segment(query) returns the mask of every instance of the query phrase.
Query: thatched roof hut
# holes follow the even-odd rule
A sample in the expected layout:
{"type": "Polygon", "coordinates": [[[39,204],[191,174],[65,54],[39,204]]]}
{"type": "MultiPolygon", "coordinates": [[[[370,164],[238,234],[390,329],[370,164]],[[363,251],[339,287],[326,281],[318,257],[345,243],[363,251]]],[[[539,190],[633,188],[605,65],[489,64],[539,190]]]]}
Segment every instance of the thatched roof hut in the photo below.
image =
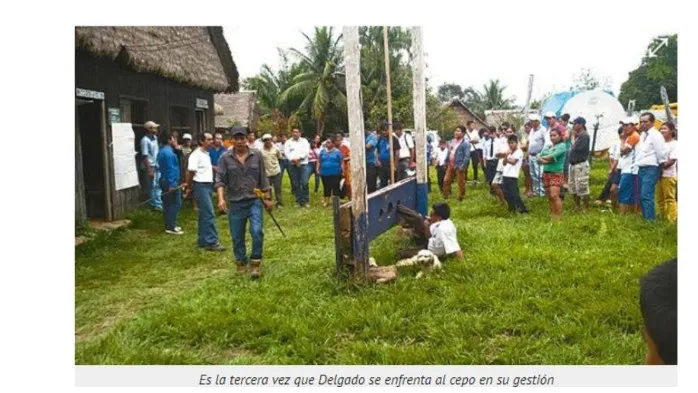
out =
{"type": "Polygon", "coordinates": [[[453,99],[445,105],[445,110],[453,110],[459,119],[462,125],[465,125],[469,120],[475,121],[477,128],[486,127],[488,126],[487,122],[481,118],[476,114],[469,108],[459,99],[453,99]]]}
{"type": "Polygon", "coordinates": [[[109,58],[139,72],[154,74],[187,85],[215,92],[237,92],[239,88],[239,75],[221,27],[196,27],[148,26],[114,27],[75,27],[76,48],[86,51],[97,57],[109,58]]]}
{"type": "Polygon", "coordinates": [[[233,122],[248,127],[255,132],[260,111],[257,104],[255,91],[242,91],[235,94],[218,94],[214,95],[214,103],[221,108],[221,112],[216,111],[215,122],[217,129],[230,128],[233,122]]]}

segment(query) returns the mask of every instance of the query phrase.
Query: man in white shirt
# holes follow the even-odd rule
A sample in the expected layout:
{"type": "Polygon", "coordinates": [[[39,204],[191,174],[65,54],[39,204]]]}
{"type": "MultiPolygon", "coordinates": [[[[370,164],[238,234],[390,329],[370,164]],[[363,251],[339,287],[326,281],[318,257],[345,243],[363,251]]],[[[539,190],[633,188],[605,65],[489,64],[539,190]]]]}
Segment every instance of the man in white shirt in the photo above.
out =
{"type": "Polygon", "coordinates": [[[213,170],[209,152],[209,148],[213,141],[213,137],[211,133],[206,132],[199,133],[197,137],[199,146],[191,152],[188,159],[187,170],[187,179],[188,187],[185,194],[185,198],[191,191],[198,207],[198,226],[197,230],[198,234],[197,245],[201,248],[210,251],[223,251],[226,249],[219,244],[214,212],[211,196],[213,189],[213,170]]]}
{"type": "Polygon", "coordinates": [[[419,247],[399,251],[398,255],[400,259],[410,258],[417,254],[421,250],[426,249],[440,257],[454,255],[460,262],[465,259],[457,238],[457,230],[454,224],[450,219],[450,206],[445,202],[439,202],[434,204],[428,218],[423,217],[415,211],[408,208],[403,205],[398,205],[397,210],[400,218],[406,226],[413,229],[414,239],[419,247]]]}
{"type": "Polygon", "coordinates": [[[248,139],[248,147],[253,148],[261,151],[264,145],[263,142],[256,138],[256,134],[254,132],[250,132],[247,137],[248,139]]]}
{"type": "Polygon", "coordinates": [[[502,204],[506,204],[506,202],[502,186],[503,182],[504,161],[507,155],[511,153],[508,143],[508,137],[514,134],[513,130],[506,121],[500,126],[500,130],[495,142],[495,155],[498,159],[495,176],[492,182],[492,190],[497,198],[502,204]]]}
{"type": "Polygon", "coordinates": [[[396,182],[407,178],[407,170],[416,166],[415,159],[415,147],[413,139],[411,135],[404,133],[402,126],[399,122],[395,122],[394,127],[395,135],[400,143],[396,170],[397,172],[396,182]]]}
{"type": "MultiPolygon", "coordinates": [[[[496,173],[496,169],[498,162],[496,156],[495,143],[496,137],[495,132],[487,129],[482,132],[482,140],[481,142],[483,153],[484,172],[486,181],[490,187],[496,173]]],[[[494,194],[491,189],[489,193],[494,194]]]]}
{"type": "Polygon", "coordinates": [[[666,161],[665,142],[660,132],[653,127],[655,118],[652,113],[646,112],[641,115],[640,122],[640,141],[637,148],[637,153],[636,162],[638,166],[638,177],[641,209],[644,219],[652,221],[655,220],[655,188],[660,175],[660,166],[666,161]]]}
{"type": "Polygon", "coordinates": [[[439,147],[435,151],[435,155],[434,159],[437,172],[437,180],[439,188],[439,191],[443,192],[444,179],[448,165],[449,154],[449,150],[445,139],[441,139],[439,142],[439,147]]]}
{"type": "Polygon", "coordinates": [[[308,158],[310,151],[310,144],[306,139],[301,137],[301,131],[295,127],[292,131],[292,138],[286,142],[284,148],[286,157],[289,161],[289,173],[291,180],[293,193],[299,207],[309,208],[309,191],[308,182],[312,169],[308,164],[308,158]]]}
{"type": "Polygon", "coordinates": [[[533,195],[543,197],[545,193],[543,185],[543,166],[537,162],[537,156],[543,149],[546,144],[547,137],[546,139],[547,132],[546,128],[541,125],[540,120],[540,116],[537,114],[533,114],[529,116],[529,120],[531,123],[531,131],[528,140],[528,146],[529,164],[533,193],[533,195]]]}
{"type": "MultiPolygon", "coordinates": [[[[479,131],[476,129],[474,120],[470,120],[466,122],[467,133],[467,137],[471,144],[471,154],[470,158],[473,169],[473,184],[478,184],[478,164],[482,161],[483,157],[482,155],[483,153],[482,147],[479,138],[479,131]]],[[[467,180],[467,171],[466,173],[466,182],[467,180]]],[[[484,173],[484,166],[483,168],[483,175],[484,173]]]]}
{"type": "Polygon", "coordinates": [[[159,149],[157,134],[160,125],[152,121],[147,121],[144,125],[146,135],[141,139],[140,144],[142,162],[142,166],[144,173],[144,183],[147,197],[150,199],[150,205],[152,209],[162,212],[163,208],[161,195],[162,193],[159,183],[161,174],[157,160],[159,149]]]}

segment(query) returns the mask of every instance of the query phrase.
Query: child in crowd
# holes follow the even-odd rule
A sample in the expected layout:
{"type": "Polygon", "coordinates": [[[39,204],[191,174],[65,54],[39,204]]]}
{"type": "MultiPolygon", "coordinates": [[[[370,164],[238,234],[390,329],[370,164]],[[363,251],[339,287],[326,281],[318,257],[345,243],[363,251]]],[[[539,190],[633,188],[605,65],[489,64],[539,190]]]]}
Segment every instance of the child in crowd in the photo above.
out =
{"type": "Polygon", "coordinates": [[[502,186],[504,197],[508,205],[509,211],[523,213],[529,213],[521,198],[518,183],[519,172],[521,168],[524,154],[518,145],[518,139],[516,135],[509,135],[507,138],[508,145],[510,152],[504,159],[502,186]]]}

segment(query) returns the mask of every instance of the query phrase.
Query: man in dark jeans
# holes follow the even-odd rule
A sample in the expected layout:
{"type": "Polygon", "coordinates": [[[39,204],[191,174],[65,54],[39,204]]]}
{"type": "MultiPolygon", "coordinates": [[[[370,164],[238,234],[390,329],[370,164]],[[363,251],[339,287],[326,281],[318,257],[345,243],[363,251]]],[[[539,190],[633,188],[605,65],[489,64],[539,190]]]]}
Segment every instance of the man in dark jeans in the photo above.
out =
{"type": "MultiPolygon", "coordinates": [[[[466,131],[467,137],[471,144],[471,153],[470,157],[473,170],[473,184],[478,184],[478,177],[479,179],[478,168],[479,165],[482,161],[483,154],[482,147],[480,141],[479,131],[475,127],[475,123],[472,119],[466,122],[467,133],[466,131]]],[[[466,182],[467,180],[467,172],[466,174],[466,182]]],[[[484,173],[484,167],[483,170],[484,173]]]]}
{"type": "MultiPolygon", "coordinates": [[[[386,187],[390,181],[390,144],[388,128],[388,123],[384,122],[381,127],[381,135],[378,140],[377,145],[377,152],[378,156],[376,160],[376,163],[380,180],[380,188],[386,187]]],[[[393,154],[392,156],[395,169],[397,170],[397,160],[400,147],[398,139],[393,134],[393,154]]]]}
{"type": "Polygon", "coordinates": [[[180,184],[181,172],[180,162],[175,150],[178,146],[178,134],[175,130],[168,132],[163,132],[163,140],[166,144],[158,153],[157,160],[161,173],[159,185],[162,191],[163,213],[165,225],[165,230],[166,234],[181,235],[185,232],[176,223],[179,210],[181,206],[181,189],[186,188],[186,183],[180,184]]]}
{"type": "Polygon", "coordinates": [[[263,209],[272,210],[271,189],[265,171],[263,158],[260,151],[248,148],[246,128],[234,128],[232,132],[234,147],[222,155],[218,164],[219,170],[216,174],[215,186],[217,191],[218,203],[218,210],[223,211],[228,210],[228,219],[238,273],[244,272],[248,263],[251,267],[250,278],[256,279],[261,276],[260,267],[262,262],[263,242],[263,209]],[[250,232],[252,239],[252,252],[248,260],[245,243],[245,230],[248,219],[250,223],[250,232]],[[255,189],[260,189],[265,195],[264,200],[259,199],[255,193],[255,189]],[[224,195],[228,197],[227,204],[224,195]],[[226,187],[227,193],[223,193],[226,187]]]}
{"type": "Polygon", "coordinates": [[[366,172],[367,190],[368,194],[375,192],[377,188],[378,171],[377,164],[377,145],[378,137],[369,131],[366,131],[365,142],[366,156],[366,172]]]}

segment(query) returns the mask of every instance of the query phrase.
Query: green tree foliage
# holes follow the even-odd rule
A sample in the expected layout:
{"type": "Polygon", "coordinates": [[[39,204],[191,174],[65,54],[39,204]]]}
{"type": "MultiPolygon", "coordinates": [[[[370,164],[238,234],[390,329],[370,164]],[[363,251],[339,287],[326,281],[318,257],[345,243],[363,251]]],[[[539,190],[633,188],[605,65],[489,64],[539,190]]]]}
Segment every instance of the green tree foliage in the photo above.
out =
{"type": "Polygon", "coordinates": [[[291,85],[280,94],[279,98],[280,102],[287,103],[296,98],[302,97],[302,101],[297,110],[301,113],[310,113],[315,123],[315,134],[320,135],[324,134],[328,113],[334,110],[346,113],[346,99],[343,75],[341,71],[342,61],[342,48],[339,44],[341,34],[335,35],[332,27],[315,27],[313,37],[303,34],[307,41],[303,51],[294,48],[289,51],[300,60],[301,73],[292,78],[291,85]]]}
{"type": "Polygon", "coordinates": [[[440,101],[445,103],[450,101],[455,98],[461,99],[461,100],[465,98],[465,95],[463,89],[460,85],[453,83],[445,83],[438,87],[437,94],[440,101]]]}
{"type": "Polygon", "coordinates": [[[507,86],[501,84],[500,80],[489,80],[488,84],[483,85],[482,90],[477,90],[472,87],[463,89],[464,98],[463,101],[467,107],[480,117],[484,118],[484,113],[486,110],[509,109],[514,109],[515,96],[506,96],[505,91],[507,86]]]}
{"type": "Polygon", "coordinates": [[[624,106],[631,100],[636,100],[636,109],[647,109],[652,105],[661,104],[660,88],[663,84],[667,90],[670,102],[677,102],[677,35],[673,35],[668,38],[668,44],[655,51],[662,40],[659,36],[648,45],[648,52],[642,59],[639,67],[629,73],[628,79],[621,86],[619,100],[624,106]],[[656,56],[650,57],[650,51],[654,51],[656,56]]]}

